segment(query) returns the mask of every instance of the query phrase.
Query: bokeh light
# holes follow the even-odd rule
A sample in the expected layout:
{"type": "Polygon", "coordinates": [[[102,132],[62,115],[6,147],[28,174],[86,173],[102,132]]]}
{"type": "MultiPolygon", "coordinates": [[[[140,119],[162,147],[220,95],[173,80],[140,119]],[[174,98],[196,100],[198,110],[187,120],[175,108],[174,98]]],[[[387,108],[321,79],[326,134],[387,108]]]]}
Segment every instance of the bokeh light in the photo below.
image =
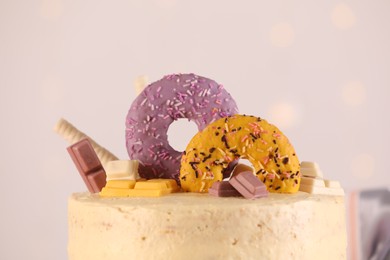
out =
{"type": "Polygon", "coordinates": [[[290,128],[294,126],[299,124],[301,116],[299,111],[297,107],[292,105],[292,104],[285,102],[280,102],[274,104],[270,106],[267,114],[269,115],[269,119],[270,123],[274,124],[280,128],[285,129],[290,128]]]}
{"type": "Polygon", "coordinates": [[[334,8],[331,15],[331,19],[334,26],[340,29],[348,29],[352,27],[356,24],[356,17],[354,13],[349,6],[344,3],[338,3],[334,8]]]}
{"type": "Polygon", "coordinates": [[[363,153],[358,155],[354,158],[353,159],[351,163],[351,169],[353,176],[361,180],[365,180],[368,179],[374,175],[375,163],[374,157],[372,155],[365,153],[363,153]]]}
{"type": "Polygon", "coordinates": [[[41,3],[41,17],[47,20],[55,20],[62,16],[63,10],[63,4],[62,0],[42,0],[41,3]]]}
{"type": "Polygon", "coordinates": [[[271,28],[271,29],[269,37],[271,42],[273,46],[284,48],[289,46],[293,44],[295,36],[293,28],[290,24],[286,23],[280,23],[275,25],[271,28]]]}
{"type": "Polygon", "coordinates": [[[353,107],[361,105],[365,102],[367,98],[366,89],[363,83],[359,81],[350,81],[342,87],[342,98],[344,102],[347,106],[349,106],[353,107]]]}

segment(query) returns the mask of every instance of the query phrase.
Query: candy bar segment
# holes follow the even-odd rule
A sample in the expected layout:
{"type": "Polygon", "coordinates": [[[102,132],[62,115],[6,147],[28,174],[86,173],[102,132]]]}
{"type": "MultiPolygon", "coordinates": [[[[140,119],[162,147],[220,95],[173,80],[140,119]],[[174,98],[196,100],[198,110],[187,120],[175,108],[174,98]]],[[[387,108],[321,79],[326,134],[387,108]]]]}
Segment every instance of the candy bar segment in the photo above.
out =
{"type": "Polygon", "coordinates": [[[323,175],[321,170],[318,164],[313,162],[304,161],[306,162],[301,162],[301,171],[302,175],[299,190],[305,192],[313,194],[331,195],[336,196],[344,196],[344,191],[341,187],[339,182],[330,180],[323,179],[323,175]]]}
{"type": "Polygon", "coordinates": [[[319,166],[316,162],[302,161],[300,165],[301,165],[301,168],[300,168],[302,176],[306,177],[310,177],[317,178],[315,177],[322,178],[323,178],[323,174],[319,166]]]}
{"type": "Polygon", "coordinates": [[[91,138],[84,133],[79,130],[65,119],[61,118],[57,123],[54,128],[54,131],[60,135],[72,145],[86,138],[88,138],[98,157],[102,164],[104,165],[108,162],[114,160],[118,160],[118,158],[106,149],[97,143],[91,138]]]}
{"type": "Polygon", "coordinates": [[[246,198],[249,199],[253,199],[268,196],[268,192],[264,183],[259,180],[251,171],[244,171],[235,176],[232,177],[229,181],[230,184],[242,195],[246,198]]]}
{"type": "Polygon", "coordinates": [[[67,150],[80,174],[89,191],[92,193],[100,192],[106,183],[106,175],[97,155],[90,142],[89,139],[84,139],[68,147],[67,150]]]}
{"type": "Polygon", "coordinates": [[[107,177],[107,181],[112,180],[134,180],[139,179],[138,171],[139,161],[137,160],[114,160],[107,163],[104,168],[105,168],[107,177]]]}
{"type": "Polygon", "coordinates": [[[220,181],[213,183],[213,184],[208,191],[210,195],[218,197],[239,197],[242,195],[227,181],[220,181]]]}
{"type": "Polygon", "coordinates": [[[136,181],[132,180],[111,180],[107,182],[106,187],[104,187],[100,193],[100,197],[157,197],[171,193],[179,191],[179,188],[175,180],[171,179],[153,179],[149,180],[140,180],[136,181]]]}
{"type": "Polygon", "coordinates": [[[108,180],[105,187],[110,188],[130,189],[133,189],[135,185],[136,181],[134,180],[108,180]]]}

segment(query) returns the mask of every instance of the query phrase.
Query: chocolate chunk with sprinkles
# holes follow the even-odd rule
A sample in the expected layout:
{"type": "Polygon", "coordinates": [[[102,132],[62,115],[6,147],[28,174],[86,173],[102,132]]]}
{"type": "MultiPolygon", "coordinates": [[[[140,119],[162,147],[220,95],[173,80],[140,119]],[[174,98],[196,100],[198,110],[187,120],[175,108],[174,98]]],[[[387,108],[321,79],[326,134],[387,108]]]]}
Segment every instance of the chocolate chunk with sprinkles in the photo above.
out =
{"type": "Polygon", "coordinates": [[[286,158],[283,158],[282,162],[284,163],[282,164],[287,164],[289,162],[289,158],[288,157],[284,157],[286,158]]]}
{"type": "Polygon", "coordinates": [[[209,149],[209,152],[212,153],[217,149],[213,147],[209,149]]]}
{"type": "Polygon", "coordinates": [[[274,139],[273,138],[273,143],[276,144],[276,140],[274,139]]]}

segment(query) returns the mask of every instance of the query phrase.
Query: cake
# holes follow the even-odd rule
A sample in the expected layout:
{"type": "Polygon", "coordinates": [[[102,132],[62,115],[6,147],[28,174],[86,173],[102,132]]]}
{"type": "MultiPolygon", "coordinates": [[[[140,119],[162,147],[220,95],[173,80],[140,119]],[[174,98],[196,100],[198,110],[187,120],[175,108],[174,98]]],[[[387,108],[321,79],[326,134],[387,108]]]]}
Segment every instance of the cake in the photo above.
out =
{"type": "Polygon", "coordinates": [[[212,80],[193,74],[173,74],[151,84],[142,91],[133,103],[126,118],[126,145],[130,160],[121,160],[62,118],[54,129],[72,144],[67,149],[89,192],[71,194],[68,203],[68,219],[69,229],[68,252],[69,260],[138,259],[346,259],[346,234],[344,194],[339,182],[325,179],[317,163],[300,161],[290,141],[278,128],[260,117],[239,114],[235,102],[223,86],[212,80]],[[186,118],[198,124],[199,132],[192,139],[184,152],[175,151],[168,143],[167,132],[169,125],[178,118],[186,118]],[[247,159],[251,166],[240,163],[240,159],[247,159]]]}
{"type": "Polygon", "coordinates": [[[76,193],[69,198],[69,242],[68,246],[69,260],[138,259],[335,259],[346,259],[346,234],[344,200],[344,196],[317,195],[301,192],[293,194],[269,194],[269,197],[255,200],[247,200],[243,198],[226,198],[212,197],[207,194],[187,193],[175,193],[157,198],[100,198],[98,194],[76,193]]]}

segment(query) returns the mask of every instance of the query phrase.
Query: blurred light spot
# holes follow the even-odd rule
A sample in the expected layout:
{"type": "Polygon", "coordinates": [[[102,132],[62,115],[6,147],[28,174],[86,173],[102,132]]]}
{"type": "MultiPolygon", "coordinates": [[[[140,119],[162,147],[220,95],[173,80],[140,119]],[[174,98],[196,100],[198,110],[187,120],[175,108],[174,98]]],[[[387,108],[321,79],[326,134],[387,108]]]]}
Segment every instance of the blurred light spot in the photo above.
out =
{"type": "Polygon", "coordinates": [[[352,173],[356,178],[363,179],[368,179],[374,175],[375,162],[373,156],[372,156],[368,154],[361,154],[357,156],[352,160],[351,168],[352,172],[352,173]]]}
{"type": "Polygon", "coordinates": [[[341,3],[336,5],[332,12],[331,18],[334,25],[336,27],[340,29],[348,29],[355,25],[356,23],[356,19],[355,15],[348,5],[344,4],[345,3],[341,3]]]}
{"type": "Polygon", "coordinates": [[[342,89],[342,98],[346,105],[351,106],[357,106],[363,104],[366,100],[366,89],[364,85],[359,81],[349,81],[342,89]]]}
{"type": "Polygon", "coordinates": [[[45,78],[44,78],[41,84],[41,88],[40,89],[41,93],[41,97],[44,102],[49,105],[55,105],[63,99],[64,93],[64,85],[63,81],[59,78],[54,76],[49,76],[45,78]]]}
{"type": "Polygon", "coordinates": [[[63,12],[63,4],[62,0],[42,0],[41,3],[41,15],[44,19],[51,20],[55,20],[61,16],[63,12]]]}
{"type": "Polygon", "coordinates": [[[269,122],[273,124],[279,128],[284,129],[295,126],[295,125],[299,124],[300,118],[300,113],[299,113],[297,108],[292,105],[288,103],[276,103],[270,107],[268,112],[269,118],[269,122]]]}
{"type": "Polygon", "coordinates": [[[270,33],[270,40],[273,45],[279,47],[287,47],[291,45],[294,41],[294,31],[291,25],[287,23],[280,23],[273,26],[270,33]]]}

